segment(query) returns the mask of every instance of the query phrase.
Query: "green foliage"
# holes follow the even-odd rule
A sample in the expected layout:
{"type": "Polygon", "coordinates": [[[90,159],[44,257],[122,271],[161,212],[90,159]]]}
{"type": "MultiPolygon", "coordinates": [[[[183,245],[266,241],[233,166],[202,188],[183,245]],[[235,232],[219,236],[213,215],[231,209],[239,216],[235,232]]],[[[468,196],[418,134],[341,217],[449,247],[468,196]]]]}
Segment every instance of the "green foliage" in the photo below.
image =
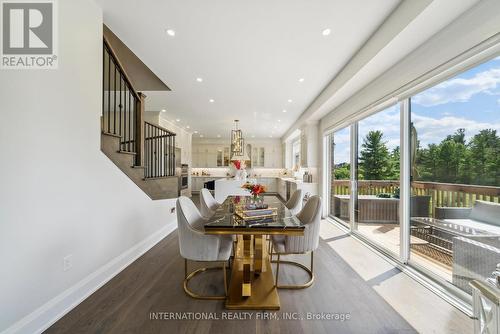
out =
{"type": "Polygon", "coordinates": [[[358,179],[373,180],[398,180],[400,173],[400,150],[399,145],[390,152],[389,151],[384,140],[382,131],[370,131],[363,140],[360,153],[359,164],[358,179]]]}
{"type": "Polygon", "coordinates": [[[383,140],[383,132],[378,130],[376,131],[370,131],[363,140],[361,147],[359,167],[363,171],[364,179],[369,180],[381,180],[388,179],[392,173],[391,156],[388,151],[386,144],[383,140]]]}
{"type": "Polygon", "coordinates": [[[336,180],[349,180],[350,178],[350,164],[343,164],[345,165],[335,168],[334,169],[334,176],[336,180]]]}
{"type": "MultiPolygon", "coordinates": [[[[495,129],[483,129],[467,142],[465,129],[458,129],[454,134],[446,136],[439,144],[430,144],[425,148],[421,148],[419,143],[417,144],[416,169],[416,175],[412,175],[414,180],[450,183],[457,183],[496,186],[500,186],[500,137],[495,129]]],[[[358,180],[398,180],[400,175],[400,150],[399,146],[389,152],[383,137],[382,131],[370,131],[363,140],[361,147],[358,170],[358,180]]],[[[334,169],[335,179],[342,180],[349,179],[350,173],[350,164],[345,164],[334,169]]]]}
{"type": "Polygon", "coordinates": [[[452,135],[448,135],[440,144],[429,144],[427,148],[418,148],[416,160],[418,175],[414,176],[416,180],[451,183],[457,183],[483,185],[500,186],[500,139],[495,130],[489,129],[482,130],[467,142],[465,138],[465,129],[459,129],[452,135]]]}

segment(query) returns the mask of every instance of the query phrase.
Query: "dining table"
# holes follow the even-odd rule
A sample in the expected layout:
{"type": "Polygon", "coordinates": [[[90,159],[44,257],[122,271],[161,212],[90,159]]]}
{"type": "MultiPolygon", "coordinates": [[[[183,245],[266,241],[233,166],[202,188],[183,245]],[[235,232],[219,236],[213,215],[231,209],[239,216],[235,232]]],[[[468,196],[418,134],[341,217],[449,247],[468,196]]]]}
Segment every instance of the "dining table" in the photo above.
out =
{"type": "Polygon", "coordinates": [[[227,309],[254,310],[279,310],[280,302],[271,265],[271,259],[267,245],[272,235],[289,235],[300,236],[304,235],[304,226],[297,217],[292,214],[281,200],[275,196],[265,196],[256,202],[251,196],[228,196],[216,210],[214,215],[204,224],[204,233],[214,235],[233,235],[234,247],[229,286],[225,305],[227,309]]]}

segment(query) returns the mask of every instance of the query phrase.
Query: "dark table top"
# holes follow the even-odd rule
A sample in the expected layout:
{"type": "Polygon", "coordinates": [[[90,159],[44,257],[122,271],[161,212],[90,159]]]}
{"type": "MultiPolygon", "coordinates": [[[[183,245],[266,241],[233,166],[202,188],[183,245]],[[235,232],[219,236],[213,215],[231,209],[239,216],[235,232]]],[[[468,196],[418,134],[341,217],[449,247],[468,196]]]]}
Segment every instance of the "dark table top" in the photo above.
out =
{"type": "Polygon", "coordinates": [[[269,218],[255,218],[250,221],[244,220],[238,216],[235,212],[239,206],[243,205],[249,201],[250,196],[229,196],[216,211],[213,217],[204,225],[206,234],[276,234],[299,235],[303,235],[304,227],[296,216],[293,216],[283,203],[275,196],[264,196],[264,203],[268,205],[269,209],[275,208],[277,214],[269,218]]]}

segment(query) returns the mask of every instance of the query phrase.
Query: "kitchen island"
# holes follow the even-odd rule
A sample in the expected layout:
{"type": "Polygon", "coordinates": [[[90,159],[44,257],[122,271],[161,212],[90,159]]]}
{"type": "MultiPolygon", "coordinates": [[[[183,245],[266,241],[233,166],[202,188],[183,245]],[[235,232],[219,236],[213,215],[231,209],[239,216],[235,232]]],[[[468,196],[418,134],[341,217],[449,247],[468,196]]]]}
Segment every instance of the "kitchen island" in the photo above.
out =
{"type": "Polygon", "coordinates": [[[222,203],[229,196],[249,196],[249,191],[240,187],[247,182],[255,183],[257,181],[254,179],[240,180],[236,180],[232,178],[224,178],[215,180],[215,198],[217,202],[222,203]]]}

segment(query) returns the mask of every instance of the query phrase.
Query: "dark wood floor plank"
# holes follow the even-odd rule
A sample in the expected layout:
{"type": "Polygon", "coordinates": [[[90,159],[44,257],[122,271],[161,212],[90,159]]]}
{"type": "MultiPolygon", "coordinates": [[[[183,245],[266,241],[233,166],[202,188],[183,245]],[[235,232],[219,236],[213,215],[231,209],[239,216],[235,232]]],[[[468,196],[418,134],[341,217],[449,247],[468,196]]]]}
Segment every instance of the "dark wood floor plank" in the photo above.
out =
{"type": "MultiPolygon", "coordinates": [[[[252,311],[250,320],[153,320],[149,318],[150,312],[201,312],[212,313],[220,317],[226,312],[223,301],[206,301],[192,299],[185,294],[182,288],[182,283],[184,272],[184,262],[179,253],[177,233],[173,232],[47,330],[46,333],[227,333],[247,334],[268,333],[415,333],[414,329],[364,280],[324,241],[320,241],[320,247],[315,253],[314,261],[316,280],[310,288],[301,290],[279,290],[281,309],[278,313],[270,312],[252,311]],[[263,319],[265,315],[283,316],[286,312],[304,317],[308,313],[349,313],[352,318],[347,321],[319,320],[275,320],[263,319]]],[[[211,271],[194,278],[190,286],[199,293],[221,294],[223,288],[222,271],[211,271]]],[[[301,283],[308,279],[306,274],[291,266],[283,265],[280,269],[280,283],[301,283]]],[[[309,266],[309,255],[292,257],[309,266]]],[[[191,270],[203,264],[190,263],[191,270]]]]}

